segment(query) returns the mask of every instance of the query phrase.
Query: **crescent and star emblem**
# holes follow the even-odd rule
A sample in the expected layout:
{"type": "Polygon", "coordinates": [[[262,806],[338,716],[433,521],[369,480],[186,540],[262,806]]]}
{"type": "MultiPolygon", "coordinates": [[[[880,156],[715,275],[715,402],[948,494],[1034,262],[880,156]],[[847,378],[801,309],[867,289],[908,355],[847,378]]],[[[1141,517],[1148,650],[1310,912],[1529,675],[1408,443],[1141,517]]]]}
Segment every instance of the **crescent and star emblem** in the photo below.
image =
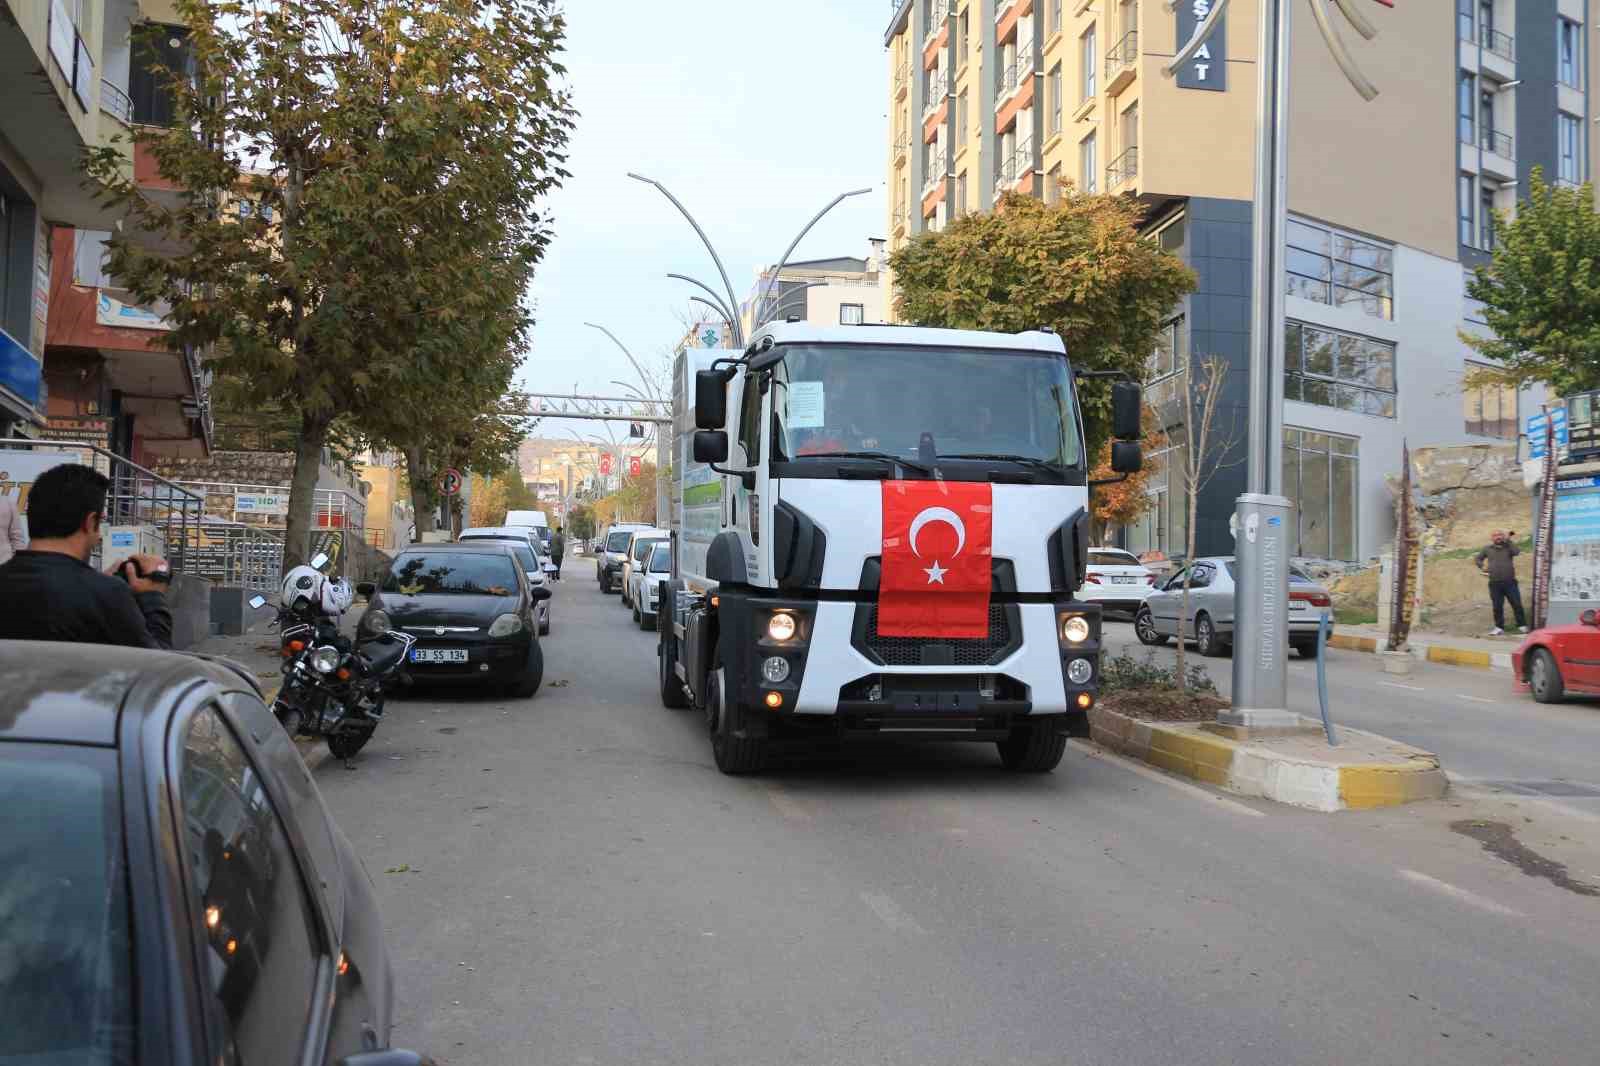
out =
{"type": "MultiPolygon", "coordinates": [[[[926,525],[937,522],[942,522],[950,526],[956,533],[958,540],[956,549],[952,557],[958,556],[964,548],[966,537],[966,529],[962,518],[951,509],[943,507],[929,507],[919,512],[910,525],[908,536],[909,544],[914,554],[920,559],[921,555],[917,542],[919,534],[926,525]]],[[[943,583],[943,579],[949,568],[940,567],[940,561],[936,559],[931,567],[923,568],[928,577],[928,584],[943,583]]]]}

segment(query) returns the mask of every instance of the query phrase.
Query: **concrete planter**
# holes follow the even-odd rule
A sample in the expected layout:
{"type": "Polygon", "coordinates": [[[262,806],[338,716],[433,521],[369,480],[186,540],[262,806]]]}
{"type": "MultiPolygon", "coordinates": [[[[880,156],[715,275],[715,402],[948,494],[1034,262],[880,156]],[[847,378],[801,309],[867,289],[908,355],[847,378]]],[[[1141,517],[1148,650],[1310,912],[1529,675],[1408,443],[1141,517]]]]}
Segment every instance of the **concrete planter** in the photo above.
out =
{"type": "Polygon", "coordinates": [[[1385,673],[1398,676],[1407,676],[1411,674],[1414,660],[1409,651],[1383,651],[1378,654],[1385,673]]]}

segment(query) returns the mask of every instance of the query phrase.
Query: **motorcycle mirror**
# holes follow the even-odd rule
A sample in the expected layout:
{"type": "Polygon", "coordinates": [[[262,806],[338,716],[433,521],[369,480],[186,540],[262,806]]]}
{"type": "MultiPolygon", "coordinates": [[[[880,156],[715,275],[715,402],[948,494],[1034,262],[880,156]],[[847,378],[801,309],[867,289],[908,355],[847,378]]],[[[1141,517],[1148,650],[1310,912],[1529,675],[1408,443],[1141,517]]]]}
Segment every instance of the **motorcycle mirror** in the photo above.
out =
{"type": "Polygon", "coordinates": [[[267,601],[264,597],[258,594],[250,598],[247,602],[252,609],[258,610],[265,606],[267,601]]]}
{"type": "Polygon", "coordinates": [[[310,561],[309,565],[314,569],[320,569],[328,563],[329,559],[326,553],[319,553],[310,561]]]}

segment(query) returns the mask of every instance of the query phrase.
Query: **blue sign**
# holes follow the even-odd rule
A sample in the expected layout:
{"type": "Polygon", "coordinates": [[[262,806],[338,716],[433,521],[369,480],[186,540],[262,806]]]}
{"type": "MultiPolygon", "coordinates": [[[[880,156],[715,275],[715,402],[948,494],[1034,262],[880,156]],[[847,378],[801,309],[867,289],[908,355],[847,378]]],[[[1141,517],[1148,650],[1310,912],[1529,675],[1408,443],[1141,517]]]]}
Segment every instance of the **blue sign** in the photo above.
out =
{"type": "MultiPolygon", "coordinates": [[[[1526,423],[1526,430],[1530,448],[1530,458],[1543,458],[1545,453],[1547,415],[1541,411],[1529,416],[1526,423]]],[[[1554,437],[1558,447],[1565,447],[1569,442],[1567,409],[1563,406],[1552,408],[1547,419],[1554,429],[1554,437]]]]}
{"type": "Polygon", "coordinates": [[[40,403],[42,371],[40,363],[26,346],[19,343],[1,328],[0,331],[0,387],[6,388],[37,409],[40,403]]]}
{"type": "Polygon", "coordinates": [[[109,534],[110,546],[114,549],[135,547],[135,534],[131,531],[114,531],[109,534]]]}
{"type": "Polygon", "coordinates": [[[1600,479],[1591,476],[1561,480],[1556,483],[1554,542],[1558,545],[1564,545],[1600,541],[1600,479]]]}

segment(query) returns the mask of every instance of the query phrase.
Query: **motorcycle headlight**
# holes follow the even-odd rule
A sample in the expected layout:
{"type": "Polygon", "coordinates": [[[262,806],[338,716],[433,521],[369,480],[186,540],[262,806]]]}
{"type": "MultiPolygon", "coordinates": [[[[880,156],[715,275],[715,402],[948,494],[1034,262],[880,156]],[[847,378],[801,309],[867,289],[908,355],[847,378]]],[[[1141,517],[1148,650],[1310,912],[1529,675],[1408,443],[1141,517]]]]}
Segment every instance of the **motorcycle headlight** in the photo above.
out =
{"type": "Polygon", "coordinates": [[[319,646],[311,653],[310,662],[313,668],[320,673],[325,674],[331,673],[338,668],[341,656],[338,649],[331,646],[319,646]]]}
{"type": "Polygon", "coordinates": [[[368,610],[363,617],[363,625],[370,633],[377,634],[388,633],[391,629],[391,624],[388,614],[382,610],[368,610]]]}
{"type": "Polygon", "coordinates": [[[489,637],[504,637],[513,635],[523,630],[523,623],[521,618],[518,614],[507,613],[497,617],[491,625],[488,631],[489,637]]]}

